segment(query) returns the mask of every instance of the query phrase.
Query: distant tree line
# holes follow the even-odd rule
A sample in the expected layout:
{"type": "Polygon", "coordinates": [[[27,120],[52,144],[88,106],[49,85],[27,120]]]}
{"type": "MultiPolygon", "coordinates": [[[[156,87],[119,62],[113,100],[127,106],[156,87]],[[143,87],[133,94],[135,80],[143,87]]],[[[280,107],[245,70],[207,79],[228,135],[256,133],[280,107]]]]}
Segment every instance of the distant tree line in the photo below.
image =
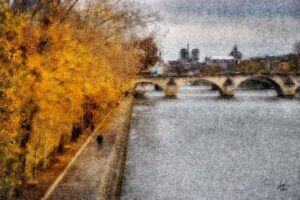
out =
{"type": "Polygon", "coordinates": [[[209,74],[213,74],[225,72],[253,73],[272,72],[300,72],[300,41],[295,42],[293,49],[293,53],[288,55],[280,56],[269,56],[258,58],[253,58],[242,60],[242,53],[239,51],[237,46],[235,45],[233,49],[229,55],[234,57],[235,61],[234,64],[230,64],[225,68],[217,64],[212,64],[204,66],[201,70],[202,73],[209,74]]]}

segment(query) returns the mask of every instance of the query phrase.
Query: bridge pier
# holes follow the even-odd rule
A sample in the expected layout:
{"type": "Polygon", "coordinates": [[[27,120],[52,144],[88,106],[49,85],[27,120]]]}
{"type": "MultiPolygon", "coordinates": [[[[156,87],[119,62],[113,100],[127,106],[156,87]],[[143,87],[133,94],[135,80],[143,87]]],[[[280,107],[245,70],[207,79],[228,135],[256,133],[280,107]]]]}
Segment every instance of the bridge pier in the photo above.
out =
{"type": "Polygon", "coordinates": [[[235,93],[235,88],[232,86],[225,86],[227,87],[222,87],[220,90],[220,92],[221,96],[226,97],[233,97],[235,93]]]}
{"type": "Polygon", "coordinates": [[[289,87],[285,86],[287,87],[283,87],[279,90],[281,91],[278,91],[278,96],[283,97],[294,97],[296,94],[296,89],[298,88],[294,87],[289,87]]]}
{"type": "Polygon", "coordinates": [[[279,96],[294,97],[296,94],[297,89],[300,85],[300,75],[298,74],[242,74],[218,74],[220,75],[194,76],[176,76],[172,77],[168,76],[158,76],[142,77],[139,79],[133,79],[132,83],[132,87],[135,91],[137,84],[141,84],[148,83],[156,85],[156,89],[161,88],[164,92],[166,97],[176,97],[178,91],[180,86],[187,83],[191,81],[198,81],[200,80],[211,84],[215,86],[219,89],[220,95],[226,97],[232,97],[235,95],[235,91],[239,86],[242,82],[250,80],[260,80],[267,81],[275,87],[279,96]]]}
{"type": "Polygon", "coordinates": [[[165,93],[165,97],[171,98],[176,97],[177,93],[179,89],[178,85],[166,85],[165,90],[164,88],[165,93]]]}

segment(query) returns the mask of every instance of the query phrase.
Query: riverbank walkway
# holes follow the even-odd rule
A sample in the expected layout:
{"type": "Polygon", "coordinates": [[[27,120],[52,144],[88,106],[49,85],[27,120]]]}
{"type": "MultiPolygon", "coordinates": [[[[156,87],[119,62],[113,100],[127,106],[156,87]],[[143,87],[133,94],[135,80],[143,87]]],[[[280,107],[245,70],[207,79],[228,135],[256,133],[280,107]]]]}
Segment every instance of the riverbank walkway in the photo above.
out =
{"type": "Polygon", "coordinates": [[[126,99],[121,101],[120,105],[116,108],[113,109],[105,123],[108,123],[108,128],[106,132],[102,133],[103,137],[103,144],[99,145],[96,140],[101,131],[101,126],[97,128],[87,143],[81,151],[80,155],[74,161],[65,173],[63,172],[61,176],[57,178],[56,182],[49,189],[42,200],[95,200],[102,199],[106,194],[101,194],[103,191],[107,193],[109,187],[109,181],[111,173],[112,160],[116,159],[116,149],[121,136],[122,138],[128,134],[123,132],[128,130],[124,127],[128,122],[128,117],[129,109],[131,109],[131,98],[126,99]]]}

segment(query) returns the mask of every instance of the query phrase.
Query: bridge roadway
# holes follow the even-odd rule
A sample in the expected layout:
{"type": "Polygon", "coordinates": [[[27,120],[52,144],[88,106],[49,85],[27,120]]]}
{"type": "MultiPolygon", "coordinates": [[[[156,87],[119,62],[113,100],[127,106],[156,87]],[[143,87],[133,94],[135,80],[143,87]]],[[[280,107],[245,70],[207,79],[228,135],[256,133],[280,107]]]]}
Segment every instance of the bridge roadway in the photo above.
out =
{"type": "Polygon", "coordinates": [[[295,96],[296,92],[300,87],[300,73],[270,73],[252,74],[230,73],[223,74],[208,75],[186,76],[166,76],[168,75],[160,76],[140,76],[132,80],[132,87],[135,91],[137,85],[150,83],[159,86],[164,92],[166,97],[170,97],[175,96],[180,88],[180,86],[188,83],[192,81],[202,81],[213,85],[217,87],[219,91],[222,96],[230,97],[234,96],[236,90],[243,82],[251,80],[264,80],[269,82],[273,85],[277,92],[278,96],[295,96]]]}

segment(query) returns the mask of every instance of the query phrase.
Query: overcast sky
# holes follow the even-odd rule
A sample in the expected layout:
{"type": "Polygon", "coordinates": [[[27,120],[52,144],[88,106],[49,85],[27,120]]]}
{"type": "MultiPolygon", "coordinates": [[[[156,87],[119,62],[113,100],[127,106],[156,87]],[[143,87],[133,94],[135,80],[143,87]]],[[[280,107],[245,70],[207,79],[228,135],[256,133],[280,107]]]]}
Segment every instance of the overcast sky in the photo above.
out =
{"type": "Polygon", "coordinates": [[[292,52],[292,47],[295,41],[300,40],[300,0],[142,0],[164,15],[164,19],[160,26],[158,40],[163,56],[166,60],[177,59],[179,55],[179,50],[184,47],[189,43],[191,48],[199,48],[201,60],[206,56],[217,56],[228,55],[234,44],[237,44],[245,57],[249,57],[267,55],[278,55],[292,52]]]}

